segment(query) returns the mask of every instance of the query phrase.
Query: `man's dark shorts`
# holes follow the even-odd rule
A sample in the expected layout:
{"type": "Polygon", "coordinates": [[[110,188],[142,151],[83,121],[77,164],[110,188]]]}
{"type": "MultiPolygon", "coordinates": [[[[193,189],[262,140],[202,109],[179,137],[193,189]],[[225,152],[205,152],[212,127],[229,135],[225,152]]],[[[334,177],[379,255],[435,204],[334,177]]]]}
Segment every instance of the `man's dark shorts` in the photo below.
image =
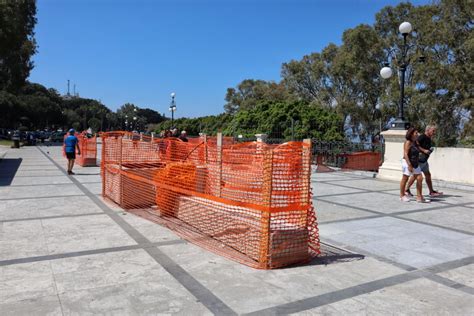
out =
{"type": "Polygon", "coordinates": [[[422,172],[425,173],[430,173],[428,161],[424,162],[419,162],[419,166],[422,172]]]}
{"type": "Polygon", "coordinates": [[[66,156],[68,160],[77,158],[76,157],[76,153],[74,152],[66,152],[66,156]]]}

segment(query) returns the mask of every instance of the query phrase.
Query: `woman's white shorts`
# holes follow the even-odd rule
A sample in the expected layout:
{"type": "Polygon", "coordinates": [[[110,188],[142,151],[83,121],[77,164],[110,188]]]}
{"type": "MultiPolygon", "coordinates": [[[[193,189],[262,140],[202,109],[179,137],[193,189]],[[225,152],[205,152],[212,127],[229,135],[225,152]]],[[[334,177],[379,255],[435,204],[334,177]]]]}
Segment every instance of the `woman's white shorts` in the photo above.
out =
{"type": "Polygon", "coordinates": [[[417,168],[413,168],[413,172],[410,172],[408,166],[408,165],[405,159],[402,159],[402,167],[403,175],[410,176],[414,175],[412,174],[418,175],[416,174],[421,174],[421,169],[419,165],[417,168]]]}

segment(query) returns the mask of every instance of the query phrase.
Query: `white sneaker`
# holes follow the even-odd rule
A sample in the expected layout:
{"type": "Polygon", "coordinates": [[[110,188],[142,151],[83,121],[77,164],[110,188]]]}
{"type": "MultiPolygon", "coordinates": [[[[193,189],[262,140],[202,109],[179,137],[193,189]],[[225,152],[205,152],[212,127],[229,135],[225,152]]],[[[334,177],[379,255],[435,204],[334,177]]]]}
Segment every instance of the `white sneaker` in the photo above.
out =
{"type": "Polygon", "coordinates": [[[405,202],[409,202],[410,200],[410,198],[405,195],[399,199],[401,200],[399,201],[405,202]]]}
{"type": "Polygon", "coordinates": [[[431,200],[424,198],[423,199],[419,200],[421,199],[417,199],[416,202],[421,203],[431,203],[431,200]]]}

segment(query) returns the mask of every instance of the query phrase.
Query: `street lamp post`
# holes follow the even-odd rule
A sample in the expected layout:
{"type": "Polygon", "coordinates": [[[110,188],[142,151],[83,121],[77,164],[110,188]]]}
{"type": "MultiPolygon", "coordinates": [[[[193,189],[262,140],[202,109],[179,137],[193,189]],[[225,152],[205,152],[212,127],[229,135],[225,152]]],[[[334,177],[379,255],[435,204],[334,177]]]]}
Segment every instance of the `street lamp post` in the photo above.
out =
{"type": "Polygon", "coordinates": [[[169,111],[171,111],[172,118],[171,119],[171,124],[173,128],[174,114],[175,110],[176,112],[176,105],[175,98],[176,94],[174,92],[172,93],[171,94],[171,101],[169,109],[169,111]]]}
{"type": "MultiPolygon", "coordinates": [[[[410,61],[407,57],[409,47],[407,44],[407,36],[411,33],[412,29],[412,25],[408,22],[402,22],[399,27],[399,31],[403,37],[403,43],[402,47],[400,51],[400,56],[397,62],[399,68],[400,76],[400,97],[398,111],[398,116],[396,120],[391,124],[391,129],[406,130],[411,124],[405,120],[404,113],[404,98],[405,74],[410,61]]],[[[393,73],[388,62],[383,65],[385,66],[380,70],[381,77],[385,79],[389,79],[393,73]]],[[[424,61],[424,57],[420,56],[420,61],[424,61]]]]}

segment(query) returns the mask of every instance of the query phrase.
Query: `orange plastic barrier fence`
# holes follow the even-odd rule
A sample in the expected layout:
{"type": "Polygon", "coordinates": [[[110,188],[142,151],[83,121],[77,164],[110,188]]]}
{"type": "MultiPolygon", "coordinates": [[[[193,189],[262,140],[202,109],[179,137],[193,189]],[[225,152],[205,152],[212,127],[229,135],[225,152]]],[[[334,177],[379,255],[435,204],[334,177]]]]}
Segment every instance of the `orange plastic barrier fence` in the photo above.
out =
{"type": "Polygon", "coordinates": [[[176,138],[156,139],[123,132],[102,134],[102,157],[103,195],[129,211],[170,228],[182,237],[213,252],[255,268],[270,269],[308,261],[320,253],[319,238],[315,214],[312,204],[310,184],[311,160],[311,142],[291,142],[279,145],[270,145],[260,142],[236,143],[217,137],[202,137],[197,141],[183,142],[176,138]]]}
{"type": "MultiPolygon", "coordinates": [[[[347,154],[343,154],[333,155],[337,159],[341,159],[342,162],[340,166],[341,170],[356,170],[371,171],[378,172],[379,167],[382,163],[382,154],[379,152],[365,151],[363,152],[358,152],[347,154]]],[[[331,172],[335,171],[332,164],[327,162],[327,156],[321,155],[317,155],[315,161],[316,166],[317,164],[317,172],[331,172]]]]}
{"type": "Polygon", "coordinates": [[[382,157],[380,152],[364,151],[366,152],[359,152],[348,154],[341,155],[346,158],[346,162],[342,166],[343,169],[364,170],[369,171],[378,171],[380,165],[382,161],[381,162],[382,157]]]}
{"type": "MultiPolygon", "coordinates": [[[[75,136],[78,138],[79,142],[78,144],[81,152],[80,156],[77,153],[77,148],[76,151],[76,161],[79,165],[84,167],[91,166],[97,166],[97,136],[88,137],[86,132],[81,133],[75,133],[75,136]]],[[[64,142],[63,145],[63,156],[65,156],[64,147],[64,142]]],[[[68,132],[64,137],[64,140],[69,134],[68,132]]]]}

